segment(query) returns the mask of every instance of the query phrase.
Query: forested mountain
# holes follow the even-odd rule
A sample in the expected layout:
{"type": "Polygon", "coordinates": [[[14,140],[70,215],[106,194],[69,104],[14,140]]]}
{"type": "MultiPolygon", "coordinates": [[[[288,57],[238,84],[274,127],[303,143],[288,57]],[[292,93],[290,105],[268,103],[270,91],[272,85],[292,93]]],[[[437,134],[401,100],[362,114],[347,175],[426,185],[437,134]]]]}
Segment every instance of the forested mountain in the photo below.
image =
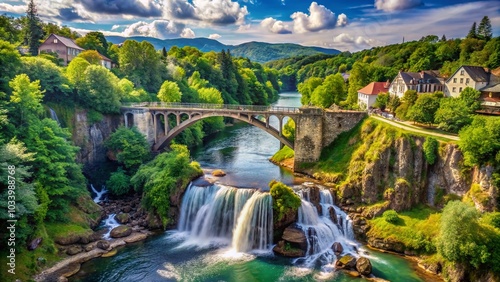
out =
{"type": "Polygon", "coordinates": [[[106,36],[106,39],[113,44],[118,44],[122,43],[126,40],[147,41],[153,45],[158,50],[165,48],[167,50],[174,46],[181,48],[187,46],[194,47],[203,52],[215,51],[219,52],[223,49],[230,50],[233,55],[239,57],[244,57],[256,62],[267,62],[273,60],[294,56],[320,54],[337,54],[341,52],[337,50],[318,47],[309,47],[291,43],[281,44],[273,44],[261,42],[250,42],[237,45],[226,45],[216,40],[205,38],[195,38],[191,39],[187,38],[167,39],[164,40],[150,37],[142,37],[136,36],[132,37],[106,36]]]}

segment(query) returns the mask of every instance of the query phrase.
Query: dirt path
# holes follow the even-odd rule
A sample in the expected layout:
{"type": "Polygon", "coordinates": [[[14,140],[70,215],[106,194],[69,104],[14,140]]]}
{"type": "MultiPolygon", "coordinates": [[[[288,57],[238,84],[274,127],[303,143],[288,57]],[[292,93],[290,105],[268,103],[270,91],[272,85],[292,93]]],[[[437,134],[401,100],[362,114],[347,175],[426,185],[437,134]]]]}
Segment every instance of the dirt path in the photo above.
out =
{"type": "Polygon", "coordinates": [[[451,140],[458,141],[459,137],[455,135],[437,133],[423,129],[419,129],[399,123],[384,118],[379,116],[374,115],[370,115],[370,117],[389,124],[396,127],[409,131],[414,132],[420,133],[433,136],[450,139],[451,140]]]}

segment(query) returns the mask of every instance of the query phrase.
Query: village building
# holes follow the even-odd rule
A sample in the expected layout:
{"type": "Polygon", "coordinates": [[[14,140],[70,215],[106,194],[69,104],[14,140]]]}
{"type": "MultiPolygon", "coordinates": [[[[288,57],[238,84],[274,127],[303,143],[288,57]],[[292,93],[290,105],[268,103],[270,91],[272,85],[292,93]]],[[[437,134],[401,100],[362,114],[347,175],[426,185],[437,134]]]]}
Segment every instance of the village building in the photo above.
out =
{"type": "Polygon", "coordinates": [[[497,82],[498,78],[494,75],[487,69],[479,66],[462,66],[456,70],[455,73],[448,78],[445,84],[445,89],[444,94],[448,97],[458,97],[464,88],[470,87],[476,90],[480,90],[492,84],[497,82]]]}
{"type": "Polygon", "coordinates": [[[443,91],[444,79],[440,77],[439,71],[432,71],[410,72],[404,72],[400,71],[396,77],[392,82],[389,88],[389,93],[397,96],[401,98],[407,90],[414,90],[418,93],[432,93],[436,91],[443,91]]]}
{"type": "Polygon", "coordinates": [[[72,39],[61,36],[55,34],[51,34],[40,46],[38,50],[40,55],[41,52],[52,52],[56,54],[60,58],[64,61],[64,65],[66,65],[74,58],[79,54],[85,50],[77,45],[72,39]]]}
{"type": "Polygon", "coordinates": [[[389,90],[390,83],[388,82],[371,82],[371,83],[359,90],[358,91],[358,104],[361,109],[368,109],[373,106],[376,100],[377,96],[381,93],[387,93],[389,90]]]}

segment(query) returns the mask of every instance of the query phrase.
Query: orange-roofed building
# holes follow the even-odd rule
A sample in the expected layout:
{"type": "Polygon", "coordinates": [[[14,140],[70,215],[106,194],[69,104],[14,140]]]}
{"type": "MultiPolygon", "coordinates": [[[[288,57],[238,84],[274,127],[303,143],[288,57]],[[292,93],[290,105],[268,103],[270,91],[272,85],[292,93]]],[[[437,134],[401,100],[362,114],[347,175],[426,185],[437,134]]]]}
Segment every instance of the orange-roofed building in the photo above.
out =
{"type": "Polygon", "coordinates": [[[359,105],[361,109],[368,109],[373,106],[376,100],[377,96],[381,93],[386,93],[389,91],[390,83],[388,82],[371,82],[371,83],[359,90],[358,91],[358,105],[359,105]]]}

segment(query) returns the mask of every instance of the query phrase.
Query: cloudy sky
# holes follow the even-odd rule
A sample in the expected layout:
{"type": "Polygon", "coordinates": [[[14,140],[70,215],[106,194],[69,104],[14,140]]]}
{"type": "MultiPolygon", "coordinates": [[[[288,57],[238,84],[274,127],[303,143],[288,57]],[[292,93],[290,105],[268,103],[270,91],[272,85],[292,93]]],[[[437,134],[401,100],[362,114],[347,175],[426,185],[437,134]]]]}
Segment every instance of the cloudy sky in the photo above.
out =
{"type": "MultiPolygon", "coordinates": [[[[290,42],[310,46],[318,46],[353,51],[387,44],[398,43],[404,40],[417,40],[428,34],[445,35],[449,38],[459,38],[465,36],[475,20],[478,24],[485,15],[489,16],[493,27],[494,36],[500,36],[500,0],[481,0],[475,1],[453,0],[318,0],[314,1],[300,0],[109,0],[35,0],[39,15],[43,20],[69,26],[81,33],[96,30],[108,35],[134,36],[138,35],[149,36],[163,39],[183,37],[187,38],[204,37],[216,39],[226,44],[237,44],[250,41],[260,41],[274,43],[290,42]]],[[[16,16],[25,14],[28,0],[0,0],[0,13],[16,16]]]]}

